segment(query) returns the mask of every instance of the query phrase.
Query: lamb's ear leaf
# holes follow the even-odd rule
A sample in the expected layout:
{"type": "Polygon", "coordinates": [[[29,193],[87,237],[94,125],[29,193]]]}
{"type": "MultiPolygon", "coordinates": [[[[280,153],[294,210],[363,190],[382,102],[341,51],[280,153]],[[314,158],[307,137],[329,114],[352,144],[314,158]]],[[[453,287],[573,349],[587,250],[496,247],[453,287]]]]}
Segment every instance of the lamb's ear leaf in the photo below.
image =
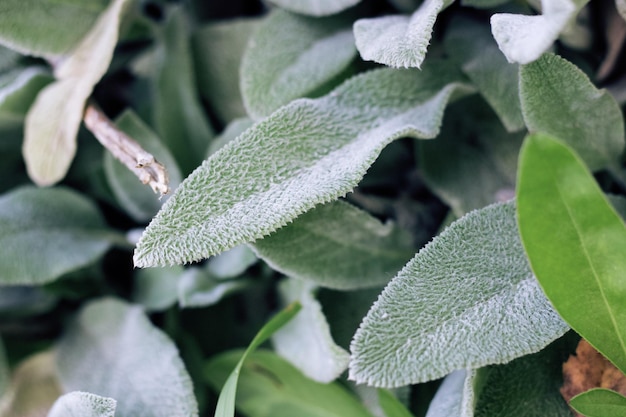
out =
{"type": "Polygon", "coordinates": [[[601,388],[597,388],[582,393],[571,399],[570,406],[580,413],[588,417],[620,417],[625,415],[626,411],[626,397],[612,390],[601,388]]]}
{"type": "Polygon", "coordinates": [[[358,51],[363,59],[399,68],[420,67],[425,57],[437,16],[453,0],[425,0],[411,16],[397,15],[360,19],[354,23],[354,34],[358,51]]]}
{"type": "Polygon", "coordinates": [[[497,42],[499,47],[509,61],[521,64],[527,64],[537,59],[550,48],[568,24],[589,0],[542,0],[542,15],[528,15],[501,13],[495,14],[491,17],[492,33],[497,42]]]}
{"type": "Polygon", "coordinates": [[[241,86],[244,103],[249,116],[257,120],[268,116],[277,109],[295,99],[315,95],[316,92],[339,76],[354,59],[356,55],[353,36],[350,27],[350,21],[343,16],[319,19],[296,15],[282,10],[276,10],[263,20],[248,44],[242,59],[241,68],[241,86]]]}
{"type": "Polygon", "coordinates": [[[89,303],[82,309],[57,346],[57,359],[60,381],[66,391],[82,390],[117,399],[117,411],[121,416],[143,415],[154,417],[179,415],[198,416],[198,411],[191,381],[174,343],[161,331],[153,325],[140,307],[131,305],[116,299],[106,298],[89,303]]]}
{"type": "Polygon", "coordinates": [[[456,370],[445,377],[438,389],[429,406],[427,413],[425,417],[474,417],[474,407],[476,400],[476,387],[478,385],[477,370],[456,370]]]}
{"type": "Polygon", "coordinates": [[[524,119],[530,132],[544,132],[562,139],[578,153],[592,170],[613,166],[617,163],[624,149],[624,123],[621,110],[614,98],[606,91],[597,89],[585,74],[573,64],[555,54],[545,54],[535,62],[520,67],[520,95],[524,119]]]}
{"type": "Polygon", "coordinates": [[[4,45],[27,55],[41,56],[51,58],[65,55],[75,47],[94,25],[98,17],[106,7],[109,2],[108,0],[90,0],[66,2],[61,2],[54,0],[3,0],[0,13],[0,44],[4,45]]]}
{"type": "Polygon", "coordinates": [[[433,61],[421,71],[381,69],[355,76],[326,96],[316,99],[302,99],[291,102],[251,128],[215,153],[187,178],[148,226],[135,251],[135,265],[141,267],[190,262],[211,256],[238,245],[256,240],[278,229],[318,204],[334,200],[352,190],[387,144],[400,137],[433,138],[438,134],[444,109],[448,101],[472,89],[459,81],[460,74],[449,62],[433,61]]]}
{"type": "Polygon", "coordinates": [[[110,63],[118,37],[119,27],[126,7],[130,0],[113,0],[109,6],[99,17],[91,29],[72,52],[55,67],[56,81],[46,87],[40,92],[28,113],[25,121],[23,153],[29,176],[37,184],[41,186],[54,184],[64,177],[74,157],[76,150],[76,137],[82,120],[85,104],[95,85],[105,73],[110,63]]]}
{"type": "Polygon", "coordinates": [[[113,398],[104,397],[85,392],[73,391],[58,398],[46,417],[114,417],[117,402],[113,398]]]}
{"type": "Polygon", "coordinates": [[[319,206],[299,217],[290,224],[251,245],[255,253],[275,269],[291,277],[308,280],[325,287],[341,289],[356,289],[386,284],[411,258],[415,252],[410,234],[391,223],[384,224],[367,213],[343,201],[336,201],[325,205],[319,206]]]}
{"type": "Polygon", "coordinates": [[[73,191],[63,188],[38,189],[27,185],[0,196],[0,240],[4,249],[0,252],[0,265],[3,271],[0,285],[38,285],[53,281],[62,275],[90,264],[102,256],[119,236],[109,232],[102,217],[94,203],[73,191]]]}
{"type": "Polygon", "coordinates": [[[286,10],[299,14],[317,17],[326,16],[338,13],[359,3],[362,0],[270,0],[270,2],[286,10]]]}
{"type": "Polygon", "coordinates": [[[558,139],[546,134],[533,134],[526,138],[520,156],[517,196],[518,204],[518,216],[521,238],[532,268],[545,293],[564,320],[578,333],[622,371],[626,372],[626,308],[623,302],[624,297],[623,274],[626,264],[623,254],[626,249],[626,226],[604,195],[594,178],[574,151],[558,139]]]}
{"type": "Polygon", "coordinates": [[[423,248],[387,286],[364,319],[351,344],[350,378],[357,382],[384,387],[396,387],[440,378],[457,369],[472,369],[490,364],[505,363],[515,358],[538,351],[565,333],[568,327],[552,308],[532,274],[519,238],[513,202],[497,204],[472,212],[455,222],[423,248]]]}

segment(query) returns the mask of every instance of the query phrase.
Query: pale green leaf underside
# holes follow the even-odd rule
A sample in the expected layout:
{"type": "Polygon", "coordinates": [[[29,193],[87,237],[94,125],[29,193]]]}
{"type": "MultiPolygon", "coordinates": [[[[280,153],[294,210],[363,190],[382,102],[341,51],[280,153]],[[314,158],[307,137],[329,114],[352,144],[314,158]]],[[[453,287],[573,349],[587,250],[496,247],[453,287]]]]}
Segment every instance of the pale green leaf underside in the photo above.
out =
{"type": "Polygon", "coordinates": [[[465,92],[470,88],[458,82],[458,74],[445,63],[435,63],[421,70],[377,70],[353,78],[328,95],[315,100],[305,99],[296,100],[254,126],[214,154],[186,179],[149,225],[137,246],[134,257],[135,265],[141,267],[189,262],[217,254],[240,244],[256,240],[278,229],[318,204],[334,200],[352,190],[362,178],[368,168],[387,144],[400,137],[433,138],[438,134],[444,107],[456,91],[465,92]]]}
{"type": "Polygon", "coordinates": [[[269,0],[273,3],[280,7],[295,13],[312,16],[320,17],[338,13],[359,3],[361,0],[269,0]]]}
{"type": "Polygon", "coordinates": [[[313,284],[288,278],[280,284],[279,289],[282,298],[285,303],[299,301],[302,306],[300,313],[273,335],[272,340],[276,352],[295,366],[305,375],[316,382],[329,383],[336,379],[347,368],[349,360],[349,353],[342,348],[336,345],[331,335],[329,325],[319,303],[314,297],[315,286],[313,284]]]}
{"type": "Polygon", "coordinates": [[[392,223],[384,224],[367,213],[345,202],[337,201],[332,203],[319,206],[299,217],[290,224],[251,245],[256,254],[276,270],[295,278],[309,280],[321,286],[342,289],[353,289],[386,284],[412,257],[415,252],[410,234],[398,228],[392,223]]]}
{"type": "Polygon", "coordinates": [[[109,0],[72,0],[68,1],[48,0],[1,0],[0,5],[0,43],[27,55],[50,57],[60,56],[67,53],[76,46],[94,24],[98,16],[108,4],[109,0]]]}
{"type": "Polygon", "coordinates": [[[536,134],[528,137],[521,151],[518,185],[518,213],[521,237],[533,270],[546,294],[559,313],[569,325],[622,371],[626,371],[626,309],[623,302],[625,294],[623,272],[626,268],[626,263],[623,254],[626,249],[626,226],[605,197],[602,191],[580,158],[562,142],[548,135],[536,134]]]}
{"type": "Polygon", "coordinates": [[[439,12],[444,8],[446,1],[442,0],[426,0],[410,17],[399,15],[387,16],[357,20],[354,25],[354,34],[358,51],[364,60],[372,61],[394,67],[415,67],[420,68],[425,57],[432,34],[433,27],[439,12]]]}
{"type": "Polygon", "coordinates": [[[560,138],[576,150],[592,171],[616,164],[624,149],[624,124],[621,109],[612,96],[604,90],[598,90],[584,73],[574,65],[557,55],[546,54],[537,61],[520,67],[520,95],[523,113],[526,124],[531,132],[544,132],[560,138]]]}
{"type": "Polygon", "coordinates": [[[76,149],[76,137],[81,122],[85,104],[94,86],[105,73],[111,60],[118,37],[118,31],[122,15],[129,0],[114,0],[100,16],[91,29],[74,50],[55,69],[55,75],[58,80],[44,88],[40,93],[28,113],[25,123],[23,153],[29,176],[36,183],[41,186],[54,184],[64,177],[73,159],[76,149]]]}
{"type": "Polygon", "coordinates": [[[86,392],[74,391],[59,397],[50,410],[47,416],[50,417],[114,417],[116,406],[116,401],[111,398],[103,397],[86,392]]]}
{"type": "Polygon", "coordinates": [[[346,19],[336,18],[316,19],[292,14],[278,9],[261,22],[260,26],[249,42],[243,56],[241,66],[241,90],[244,103],[250,117],[257,120],[268,116],[277,109],[295,99],[309,96],[341,73],[356,56],[353,36],[346,19]]]}
{"type": "Polygon", "coordinates": [[[0,285],[41,284],[52,281],[64,274],[90,264],[100,257],[110,247],[112,236],[107,234],[105,222],[94,204],[75,192],[61,188],[39,189],[24,186],[0,197],[0,248],[0,264],[1,268],[0,285]]]}
{"type": "Polygon", "coordinates": [[[499,14],[494,14],[491,18],[492,33],[497,42],[500,49],[504,54],[509,62],[527,64],[539,58],[543,53],[547,51],[567,25],[570,20],[574,18],[580,9],[586,4],[588,0],[542,0],[542,14],[533,16],[503,13],[499,14]]]}
{"type": "Polygon", "coordinates": [[[386,387],[394,387],[422,382],[439,378],[457,369],[477,368],[488,364],[505,363],[520,356],[540,350],[566,331],[568,327],[551,307],[531,272],[518,236],[514,204],[510,202],[493,205],[471,213],[454,223],[421,250],[389,284],[364,319],[351,344],[350,378],[360,383],[386,387]]]}
{"type": "Polygon", "coordinates": [[[626,413],[626,397],[616,392],[606,389],[597,388],[590,390],[578,395],[571,400],[570,405],[578,412],[588,417],[623,417],[626,413]]]}
{"type": "Polygon", "coordinates": [[[439,387],[429,406],[427,413],[425,417],[474,417],[474,406],[475,400],[474,383],[476,379],[476,371],[457,370],[447,376],[439,387]]]}
{"type": "MultiPolygon", "coordinates": [[[[273,352],[261,350],[251,354],[242,368],[238,386],[237,409],[248,417],[373,417],[358,400],[358,399],[339,383],[324,384],[313,381],[306,377],[288,362],[273,352]]],[[[216,389],[222,386],[229,372],[241,357],[241,351],[232,351],[212,358],[205,368],[205,374],[210,384],[216,389]]],[[[222,417],[226,414],[216,414],[216,417],[222,417]]]]}
{"type": "Polygon", "coordinates": [[[117,412],[120,416],[165,417],[181,417],[198,416],[198,411],[191,380],[173,342],[151,323],[140,307],[130,305],[118,300],[110,298],[91,302],[80,312],[57,346],[57,361],[61,383],[66,391],[82,390],[117,399],[117,412]]]}

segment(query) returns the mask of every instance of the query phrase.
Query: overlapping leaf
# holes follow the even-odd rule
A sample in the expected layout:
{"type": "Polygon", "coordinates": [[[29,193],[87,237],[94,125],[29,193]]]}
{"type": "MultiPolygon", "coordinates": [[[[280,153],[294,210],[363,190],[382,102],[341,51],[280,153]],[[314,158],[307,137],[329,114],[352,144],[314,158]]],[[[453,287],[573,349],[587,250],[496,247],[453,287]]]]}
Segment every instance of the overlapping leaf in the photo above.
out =
{"type": "Polygon", "coordinates": [[[475,388],[477,380],[476,371],[457,370],[447,376],[439,387],[429,406],[427,413],[425,417],[474,417],[474,407],[476,400],[475,388]]]}
{"type": "Polygon", "coordinates": [[[622,417],[626,412],[626,397],[616,392],[605,389],[594,389],[576,396],[571,400],[570,405],[577,411],[588,417],[622,417]]]}
{"type": "Polygon", "coordinates": [[[189,262],[216,254],[242,243],[253,241],[276,230],[317,204],[333,200],[352,190],[381,151],[388,143],[399,137],[433,138],[438,134],[444,107],[454,94],[468,92],[468,87],[459,82],[459,74],[447,63],[434,61],[421,71],[384,69],[370,72],[353,78],[326,96],[314,100],[306,99],[296,100],[254,126],[214,154],[186,179],[147,228],[135,251],[135,266],[146,266],[189,262]]]}
{"type": "Polygon", "coordinates": [[[359,3],[361,0],[269,0],[273,3],[280,7],[293,12],[306,15],[315,16],[325,16],[338,13],[359,3]]]}
{"type": "Polygon", "coordinates": [[[493,205],[471,213],[454,223],[421,250],[389,284],[364,319],[351,344],[350,379],[378,386],[394,387],[436,379],[460,368],[477,368],[488,364],[505,363],[515,358],[538,351],[563,334],[569,328],[552,308],[531,272],[518,236],[514,204],[510,202],[493,205]]]}
{"type": "Polygon", "coordinates": [[[420,68],[425,57],[437,15],[454,0],[425,0],[420,6],[410,17],[398,15],[378,17],[358,20],[354,25],[354,34],[358,51],[363,59],[372,61],[394,67],[415,67],[420,68]]]}
{"type": "Polygon", "coordinates": [[[343,17],[319,19],[295,15],[278,9],[264,20],[249,42],[241,63],[241,86],[244,103],[250,117],[257,120],[268,116],[277,109],[295,99],[310,96],[343,72],[356,55],[353,36],[349,25],[350,21],[343,17]]]}
{"type": "Polygon", "coordinates": [[[59,398],[48,413],[48,417],[113,417],[115,413],[116,403],[114,399],[95,395],[90,393],[75,391],[64,395],[59,398]]]}
{"type": "Polygon", "coordinates": [[[63,188],[37,189],[30,187],[18,188],[0,197],[0,245],[3,249],[0,253],[0,285],[33,284],[40,284],[52,281],[64,274],[90,264],[103,255],[116,237],[106,229],[104,221],[95,205],[84,197],[72,191],[63,188]]]}
{"type": "Polygon", "coordinates": [[[551,54],[546,54],[537,61],[520,67],[520,95],[524,119],[531,132],[544,132],[560,138],[574,148],[592,170],[615,165],[624,149],[624,123],[620,107],[608,92],[597,89],[585,74],[573,64],[558,56],[551,54]]]}
{"type": "Polygon", "coordinates": [[[411,258],[415,252],[410,234],[391,223],[385,224],[363,211],[342,201],[337,201],[314,209],[298,218],[292,223],[251,245],[257,255],[268,263],[272,268],[289,276],[312,281],[319,285],[332,288],[353,289],[386,284],[411,258]]]}
{"type": "Polygon", "coordinates": [[[151,324],[140,307],[135,307],[114,299],[105,299],[90,303],[80,312],[74,323],[70,326],[57,347],[57,360],[61,383],[66,391],[86,391],[99,395],[117,399],[117,412],[120,416],[173,417],[198,416],[198,411],[191,381],[175,346],[167,336],[151,324]]]}

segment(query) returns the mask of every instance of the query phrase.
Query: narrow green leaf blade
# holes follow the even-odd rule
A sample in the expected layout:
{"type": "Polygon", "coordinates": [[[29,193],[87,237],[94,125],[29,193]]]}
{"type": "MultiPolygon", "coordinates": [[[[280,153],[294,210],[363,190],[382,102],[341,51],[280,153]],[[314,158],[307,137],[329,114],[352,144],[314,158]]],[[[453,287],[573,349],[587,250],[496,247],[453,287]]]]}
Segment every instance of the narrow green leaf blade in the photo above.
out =
{"type": "MultiPolygon", "coordinates": [[[[247,357],[255,351],[258,347],[272,336],[277,331],[292,319],[300,311],[301,306],[298,302],[294,302],[285,308],[264,325],[262,329],[258,332],[233,369],[221,390],[216,408],[215,417],[233,417],[235,412],[235,400],[237,389],[237,385],[241,369],[247,357]]],[[[209,370],[208,375],[212,374],[209,370]]]]}
{"type": "Polygon", "coordinates": [[[570,406],[580,413],[588,417],[623,417],[626,413],[626,397],[614,391],[598,388],[587,391],[572,398],[570,402],[570,406]]]}
{"type": "Polygon", "coordinates": [[[38,189],[30,186],[16,189],[0,197],[0,245],[3,249],[0,253],[0,268],[2,272],[0,279],[0,285],[15,285],[19,284],[38,285],[52,281],[64,274],[90,264],[103,255],[111,245],[114,235],[107,231],[104,221],[95,205],[84,197],[72,191],[62,188],[38,189]]]}
{"type": "Polygon", "coordinates": [[[338,13],[359,3],[361,0],[270,0],[270,2],[286,10],[296,13],[319,17],[338,13]]]}
{"type": "Polygon", "coordinates": [[[84,391],[117,399],[117,412],[120,416],[173,417],[198,416],[198,411],[191,380],[178,353],[177,348],[169,338],[152,324],[141,308],[111,298],[90,302],[79,314],[77,318],[67,330],[57,347],[57,361],[61,383],[66,391],[84,391]]]}
{"type": "Polygon", "coordinates": [[[61,396],[55,403],[48,413],[47,417],[113,417],[115,413],[116,403],[115,399],[100,396],[85,392],[74,391],[61,396]]]}
{"type": "Polygon", "coordinates": [[[467,86],[459,82],[459,74],[449,63],[433,61],[421,71],[381,69],[356,76],[328,95],[314,100],[306,99],[296,100],[255,125],[214,154],[186,179],[147,228],[135,251],[135,265],[140,267],[188,262],[214,255],[242,243],[248,243],[269,234],[318,204],[334,200],[352,190],[362,178],[368,168],[387,144],[400,137],[433,138],[438,134],[444,108],[453,95],[469,91],[467,86]]]}
{"type": "Polygon", "coordinates": [[[385,414],[386,417],[413,417],[412,413],[389,391],[385,389],[378,389],[378,398],[380,406],[385,414]]]}
{"type": "Polygon", "coordinates": [[[624,150],[624,123],[620,107],[607,91],[598,90],[584,73],[574,65],[562,58],[553,54],[546,54],[535,62],[520,67],[520,93],[523,115],[529,130],[533,132],[544,132],[562,139],[578,153],[592,170],[614,165],[624,150]]]}
{"type": "Polygon", "coordinates": [[[396,387],[440,378],[457,369],[473,369],[489,364],[504,363],[521,356],[538,351],[565,333],[568,327],[552,308],[532,274],[519,239],[514,204],[510,202],[494,205],[472,212],[455,222],[423,248],[387,286],[363,320],[351,344],[350,380],[382,387],[396,387]]]}
{"type": "Polygon", "coordinates": [[[624,302],[626,295],[623,272],[626,268],[626,260],[623,255],[626,250],[626,226],[607,200],[583,162],[573,151],[560,141],[546,134],[534,134],[527,137],[520,156],[517,197],[518,201],[518,214],[521,237],[532,268],[543,289],[555,308],[568,324],[623,372],[626,368],[626,308],[624,302]]]}
{"type": "Polygon", "coordinates": [[[0,43],[27,55],[51,57],[64,55],[77,45],[94,24],[100,14],[110,1],[106,0],[57,1],[53,0],[3,0],[0,5],[0,43]]]}
{"type": "MultiPolygon", "coordinates": [[[[237,407],[244,415],[251,417],[372,417],[354,395],[338,383],[323,384],[308,379],[288,362],[271,351],[260,350],[251,354],[242,368],[238,389],[241,393],[237,398],[237,407]]],[[[232,351],[212,358],[205,368],[204,373],[208,381],[215,389],[219,389],[229,372],[241,357],[241,351],[232,351]]],[[[216,417],[229,417],[233,414],[216,414],[216,417]]]]}
{"type": "Polygon", "coordinates": [[[244,103],[248,114],[254,119],[258,120],[268,116],[277,109],[295,99],[309,96],[342,73],[355,57],[356,53],[353,36],[349,26],[350,21],[343,17],[318,19],[292,14],[282,10],[277,10],[262,21],[247,46],[241,62],[241,86],[244,103]]]}
{"type": "Polygon", "coordinates": [[[411,258],[415,252],[410,234],[390,223],[384,224],[367,213],[343,201],[337,201],[332,203],[319,206],[299,217],[292,223],[251,245],[256,254],[265,261],[274,269],[292,277],[308,280],[325,287],[343,289],[354,289],[386,284],[411,258]]]}
{"type": "Polygon", "coordinates": [[[425,0],[415,12],[410,17],[401,15],[386,16],[359,20],[354,23],[354,34],[358,51],[363,59],[399,68],[420,67],[425,57],[432,34],[434,23],[439,12],[452,1],[440,0],[425,0]]]}

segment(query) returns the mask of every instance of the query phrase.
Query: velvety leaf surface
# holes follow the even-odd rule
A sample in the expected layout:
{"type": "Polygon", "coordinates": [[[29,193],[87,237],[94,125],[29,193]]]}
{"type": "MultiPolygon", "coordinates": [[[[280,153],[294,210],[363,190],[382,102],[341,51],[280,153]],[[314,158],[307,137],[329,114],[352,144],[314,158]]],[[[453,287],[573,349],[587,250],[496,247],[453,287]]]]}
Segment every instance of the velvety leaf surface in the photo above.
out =
{"type": "MultiPolygon", "coordinates": [[[[168,197],[161,198],[148,186],[141,183],[133,172],[120,162],[110,153],[106,152],[104,158],[104,167],[106,178],[117,201],[127,214],[138,222],[146,222],[154,216],[168,197]]],[[[175,190],[182,180],[181,173],[172,155],[156,135],[132,110],[128,110],[118,117],[115,122],[118,128],[126,133],[165,166],[168,176],[170,189],[175,190]]]]}
{"type": "Polygon", "coordinates": [[[254,253],[245,245],[239,245],[210,259],[206,266],[207,271],[216,277],[222,279],[233,278],[245,272],[248,268],[256,263],[258,259],[254,253]]]}
{"type": "MultiPolygon", "coordinates": [[[[249,417],[346,417],[371,417],[362,404],[339,383],[324,384],[313,381],[307,378],[285,360],[270,351],[258,351],[250,355],[241,370],[238,388],[237,409],[249,417]]],[[[209,383],[216,389],[220,388],[241,356],[240,350],[219,355],[211,359],[205,368],[205,375],[209,383]]]]}
{"type": "Polygon", "coordinates": [[[457,18],[451,21],[445,40],[446,50],[454,57],[459,60],[463,71],[478,89],[481,94],[491,106],[509,132],[519,131],[525,127],[519,97],[519,66],[508,63],[499,50],[491,34],[485,26],[473,20],[466,18],[457,18]]]}
{"type": "Polygon", "coordinates": [[[625,415],[626,411],[626,397],[613,391],[605,389],[593,389],[577,396],[571,400],[570,405],[577,411],[588,417],[621,417],[625,415]]]}
{"type": "Polygon", "coordinates": [[[474,417],[474,412],[475,396],[474,388],[476,380],[476,371],[458,370],[448,375],[443,381],[432,400],[425,417],[474,417]]]}
{"type": "Polygon", "coordinates": [[[531,15],[533,16],[503,13],[495,14],[491,17],[492,33],[497,42],[499,47],[506,57],[508,61],[523,64],[527,64],[539,58],[543,53],[547,51],[565,28],[568,23],[589,0],[541,0],[542,15],[531,15]]]}
{"type": "Polygon", "coordinates": [[[115,413],[116,403],[114,399],[95,395],[90,393],[74,391],[60,397],[55,403],[48,414],[48,417],[113,417],[115,413]]]}
{"type": "Polygon", "coordinates": [[[48,0],[3,0],[0,5],[0,43],[28,55],[51,57],[64,55],[74,48],[93,26],[99,15],[108,4],[110,0],[72,0],[68,1],[48,0]]]}
{"type": "Polygon", "coordinates": [[[396,15],[356,20],[354,27],[354,34],[358,51],[364,60],[373,61],[393,67],[415,67],[420,68],[425,57],[432,34],[433,28],[437,15],[449,3],[453,0],[425,0],[411,16],[396,15]]]}
{"type": "Polygon", "coordinates": [[[328,95],[315,100],[307,99],[296,100],[254,126],[214,154],[186,179],[147,228],[135,251],[135,265],[140,267],[188,262],[214,255],[242,243],[250,242],[272,232],[318,204],[336,199],[354,188],[381,151],[388,143],[400,137],[433,138],[438,134],[444,107],[455,92],[465,93],[469,88],[458,82],[458,73],[445,63],[434,62],[420,71],[382,69],[356,76],[328,95]]]}
{"type": "Polygon", "coordinates": [[[153,79],[153,125],[159,136],[174,156],[181,170],[185,175],[197,167],[203,159],[214,133],[206,117],[199,97],[192,57],[190,26],[188,19],[181,8],[173,8],[168,15],[162,32],[157,36],[158,42],[154,57],[155,57],[153,79]]]}
{"type": "Polygon", "coordinates": [[[523,133],[508,134],[493,113],[480,97],[471,97],[452,105],[448,114],[444,119],[440,136],[435,141],[420,141],[417,154],[425,183],[448,205],[456,216],[460,217],[472,210],[481,208],[493,203],[509,200],[514,197],[518,154],[523,138],[523,133]]]}
{"type": "Polygon", "coordinates": [[[315,286],[310,283],[288,278],[279,285],[280,296],[286,304],[297,301],[302,305],[302,309],[298,315],[274,334],[272,340],[276,352],[295,366],[306,376],[315,381],[325,383],[332,382],[347,368],[349,360],[349,353],[335,344],[330,333],[329,325],[319,303],[314,297],[315,286]]]}
{"type": "Polygon", "coordinates": [[[210,104],[211,108],[222,122],[227,123],[236,118],[241,118],[247,115],[242,99],[239,82],[239,71],[243,54],[251,34],[256,30],[259,24],[259,19],[246,18],[207,24],[194,31],[192,37],[192,50],[199,91],[202,97],[210,104]]]}
{"type": "Polygon", "coordinates": [[[130,305],[118,300],[110,298],[91,302],[85,307],[66,331],[57,348],[57,359],[61,383],[66,391],[87,391],[99,395],[117,399],[117,413],[121,416],[154,417],[160,416],[179,417],[198,416],[198,411],[190,378],[174,344],[163,332],[153,326],[140,307],[130,305]]]}
{"type": "Polygon", "coordinates": [[[0,253],[0,285],[41,284],[52,281],[64,274],[92,263],[105,253],[115,238],[106,228],[104,221],[95,205],[84,197],[73,191],[62,188],[38,189],[31,187],[22,187],[0,196],[0,245],[3,249],[0,253]]]}
{"type": "Polygon", "coordinates": [[[353,289],[386,284],[412,257],[415,252],[410,234],[391,223],[384,224],[366,212],[342,201],[336,201],[316,208],[301,216],[288,225],[251,245],[256,254],[274,269],[294,278],[305,279],[325,287],[345,289],[353,289]]]}
{"type": "Polygon", "coordinates": [[[520,231],[522,240],[532,268],[544,291],[558,312],[571,327],[624,372],[626,368],[626,309],[623,300],[626,295],[623,283],[623,273],[626,263],[623,254],[626,249],[626,226],[610,204],[581,159],[562,142],[548,135],[534,134],[527,138],[521,152],[517,194],[520,231]]]}
{"type": "Polygon", "coordinates": [[[551,307],[531,272],[518,236],[514,204],[510,202],[505,204],[497,204],[472,212],[455,222],[423,248],[387,286],[364,319],[351,344],[350,379],[375,386],[394,387],[437,379],[457,369],[476,368],[489,364],[505,363],[513,359],[539,350],[563,334],[569,328],[551,307]]]}
{"type": "Polygon", "coordinates": [[[57,81],[49,85],[42,90],[28,113],[25,124],[23,153],[29,175],[34,182],[41,186],[54,184],[64,177],[74,157],[76,150],[76,137],[82,119],[85,103],[95,85],[105,73],[112,58],[113,52],[118,39],[118,31],[122,15],[129,0],[113,0],[109,6],[101,15],[75,49],[54,68],[57,81]]]}
{"type": "Polygon", "coordinates": [[[592,170],[614,165],[619,158],[624,148],[624,123],[620,108],[611,95],[603,90],[598,90],[581,70],[561,57],[551,54],[546,54],[531,64],[522,66],[520,70],[520,94],[524,118],[530,131],[547,133],[562,139],[578,153],[592,170]]]}
{"type": "Polygon", "coordinates": [[[325,16],[335,14],[359,3],[361,0],[270,0],[270,2],[275,4],[281,8],[300,14],[314,16],[325,16]]]}
{"type": "Polygon", "coordinates": [[[319,19],[296,15],[277,9],[261,22],[247,46],[241,64],[241,87],[243,99],[249,116],[257,120],[268,116],[277,109],[295,99],[312,95],[315,91],[331,81],[343,71],[355,57],[356,53],[353,36],[347,19],[338,17],[319,19]]]}

